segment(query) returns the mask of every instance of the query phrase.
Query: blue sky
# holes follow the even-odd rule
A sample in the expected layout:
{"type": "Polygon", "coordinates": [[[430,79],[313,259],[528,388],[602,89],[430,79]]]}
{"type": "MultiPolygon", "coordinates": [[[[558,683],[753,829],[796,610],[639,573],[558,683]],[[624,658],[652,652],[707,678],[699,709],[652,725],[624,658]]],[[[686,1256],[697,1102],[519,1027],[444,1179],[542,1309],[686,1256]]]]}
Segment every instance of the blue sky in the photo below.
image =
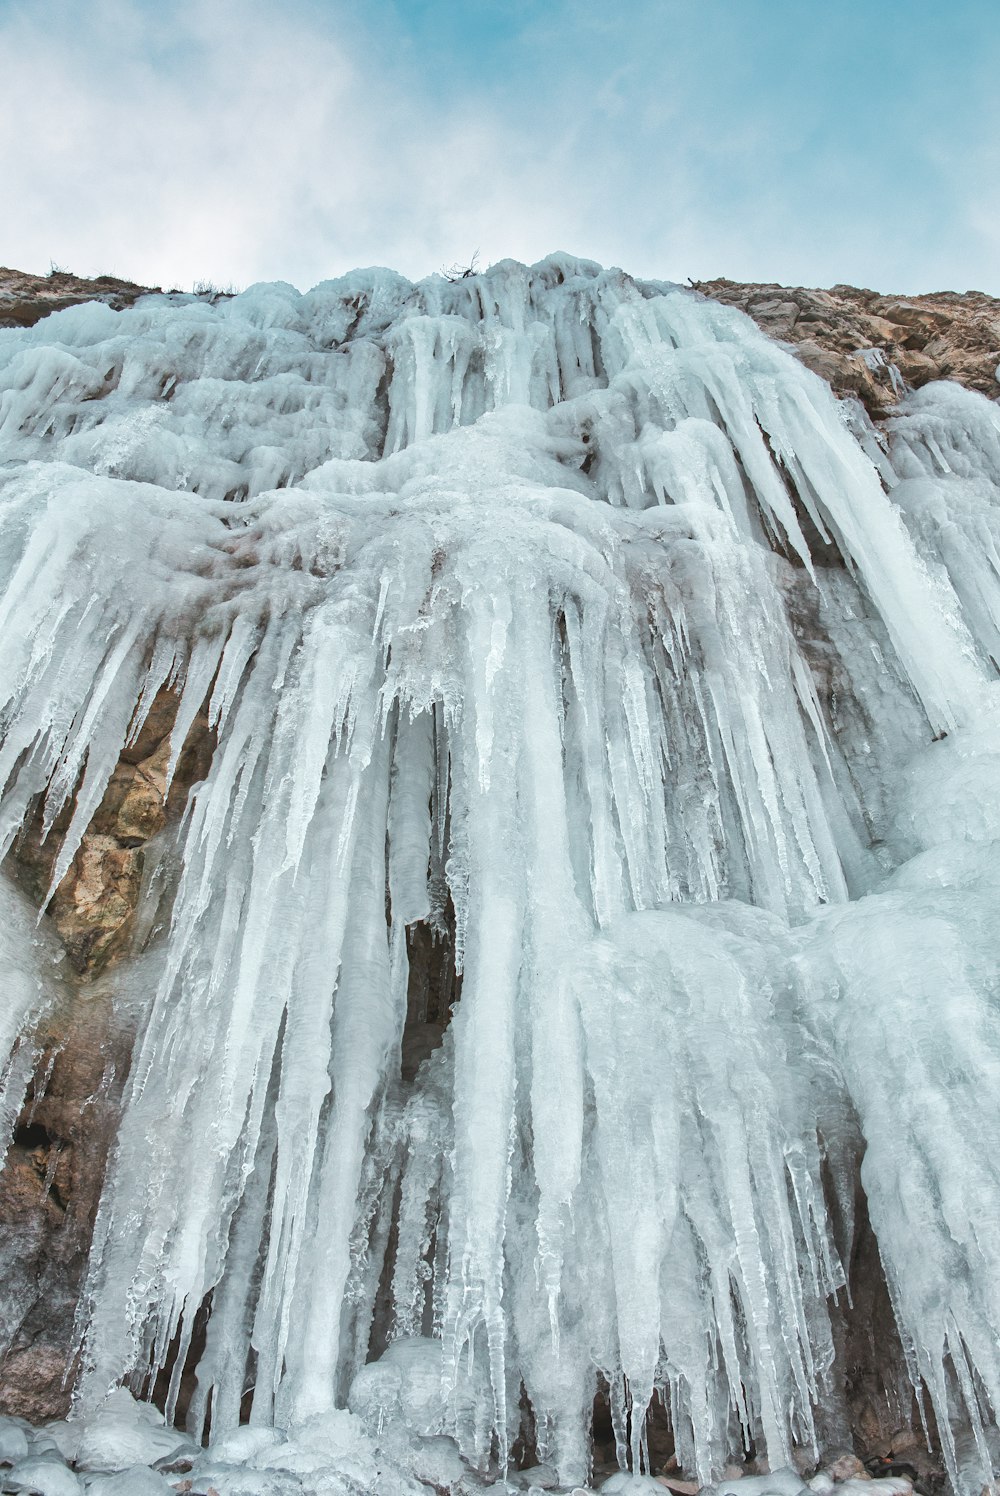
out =
{"type": "Polygon", "coordinates": [[[1000,0],[465,0],[0,0],[1,262],[43,271],[53,261],[82,273],[113,272],[168,286],[284,278],[303,288],[361,264],[388,264],[414,277],[471,257],[535,259],[557,248],[664,279],[728,277],[820,286],[842,281],[889,290],[1000,290],[1000,0]]]}

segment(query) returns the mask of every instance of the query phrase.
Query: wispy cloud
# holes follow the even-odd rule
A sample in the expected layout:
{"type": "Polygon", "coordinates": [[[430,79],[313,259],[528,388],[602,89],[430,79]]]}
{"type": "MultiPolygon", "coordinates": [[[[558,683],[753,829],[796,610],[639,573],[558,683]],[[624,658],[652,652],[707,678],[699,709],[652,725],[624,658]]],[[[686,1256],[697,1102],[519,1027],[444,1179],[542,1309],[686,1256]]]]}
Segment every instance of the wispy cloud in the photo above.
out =
{"type": "Polygon", "coordinates": [[[263,276],[309,283],[360,263],[387,263],[420,275],[473,251],[545,253],[564,225],[582,235],[584,225],[567,216],[551,177],[552,163],[536,157],[518,128],[465,100],[436,102],[403,67],[396,73],[368,64],[357,28],[317,25],[307,10],[240,3],[180,4],[154,12],[123,0],[101,0],[87,7],[44,3],[5,9],[0,29],[2,52],[18,61],[8,74],[0,110],[0,142],[6,203],[0,254],[28,268],[44,268],[52,258],[82,272],[113,270],[145,280],[186,285],[201,277],[244,283],[263,276]]]}
{"type": "Polygon", "coordinates": [[[945,284],[1000,290],[995,226],[1000,215],[995,176],[987,173],[997,119],[990,80],[1000,56],[984,24],[994,0],[955,0],[946,18],[936,0],[825,0],[626,0],[614,7],[587,0],[160,0],[0,0],[0,53],[8,59],[0,103],[0,158],[4,163],[0,259],[41,270],[53,259],[81,272],[112,271],[163,284],[284,278],[303,286],[361,264],[383,262],[414,276],[471,256],[535,258],[558,247],[664,278],[715,275],[819,283],[848,279],[905,290],[945,284]]]}

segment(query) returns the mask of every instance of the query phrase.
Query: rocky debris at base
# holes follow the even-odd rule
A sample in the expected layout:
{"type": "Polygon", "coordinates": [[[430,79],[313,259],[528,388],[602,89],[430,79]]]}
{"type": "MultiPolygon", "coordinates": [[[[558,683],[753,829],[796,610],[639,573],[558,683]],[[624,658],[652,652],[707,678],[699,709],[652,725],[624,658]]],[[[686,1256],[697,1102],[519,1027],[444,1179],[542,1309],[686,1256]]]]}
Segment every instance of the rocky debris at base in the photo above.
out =
{"type": "Polygon", "coordinates": [[[22,1419],[0,1417],[0,1494],[12,1496],[238,1496],[466,1496],[491,1491],[497,1496],[596,1496],[652,1496],[672,1491],[675,1496],[911,1496],[912,1490],[929,1490],[904,1475],[873,1476],[856,1455],[833,1450],[819,1468],[800,1451],[798,1465],[769,1472],[756,1460],[728,1466],[722,1479],[703,1488],[679,1471],[635,1476],[625,1471],[596,1472],[588,1485],[560,1485],[555,1468],[544,1463],[502,1475],[498,1469],[485,1475],[468,1467],[451,1439],[388,1431],[386,1446],[363,1418],[346,1410],[314,1417],[290,1433],[275,1427],[243,1425],[204,1448],[167,1424],[153,1406],[135,1401],[125,1389],[116,1389],[98,1411],[75,1422],[59,1420],[37,1427],[22,1419]]]}
{"type": "MultiPolygon", "coordinates": [[[[103,1467],[85,1459],[68,1460],[42,1430],[29,1432],[31,1445],[20,1458],[0,1461],[0,1491],[16,1496],[167,1496],[171,1491],[180,1496],[363,1496],[472,1496],[485,1491],[536,1496],[551,1492],[568,1496],[653,1496],[675,1487],[663,1478],[619,1472],[593,1486],[559,1486],[550,1467],[539,1467],[483,1481],[468,1470],[441,1480],[441,1472],[416,1473],[386,1460],[376,1448],[349,1444],[336,1448],[345,1431],[339,1429],[332,1440],[291,1440],[277,1430],[257,1429],[253,1432],[273,1437],[256,1440],[253,1452],[221,1449],[193,1450],[186,1459],[147,1461],[127,1462],[128,1457],[115,1458],[112,1450],[103,1467]]],[[[804,1483],[791,1469],[760,1477],[744,1477],[738,1496],[825,1496],[834,1484],[825,1477],[804,1483]]],[[[838,1496],[908,1496],[912,1488],[907,1480],[843,1481],[838,1496]]],[[[704,1496],[734,1496],[735,1481],[702,1488],[704,1496]]]]}
{"type": "Polygon", "coordinates": [[[839,394],[859,398],[876,420],[888,414],[908,387],[917,389],[934,380],[952,380],[995,399],[1000,397],[1000,300],[979,292],[943,292],[901,297],[840,284],[828,290],[783,287],[775,284],[741,284],[725,279],[692,283],[695,289],[708,297],[747,312],[764,332],[784,344],[839,394]]]}

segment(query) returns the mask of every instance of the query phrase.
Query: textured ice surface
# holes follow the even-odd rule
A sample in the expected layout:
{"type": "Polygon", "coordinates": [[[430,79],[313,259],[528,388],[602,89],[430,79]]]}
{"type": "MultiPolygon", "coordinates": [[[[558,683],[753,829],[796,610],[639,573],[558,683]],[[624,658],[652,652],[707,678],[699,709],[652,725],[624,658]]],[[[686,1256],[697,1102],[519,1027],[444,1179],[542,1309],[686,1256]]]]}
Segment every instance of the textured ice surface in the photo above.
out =
{"type": "Polygon", "coordinates": [[[743,1477],[739,1480],[725,1480],[717,1483],[711,1488],[718,1496],[800,1496],[806,1489],[805,1483],[797,1471],[790,1467],[784,1467],[773,1471],[765,1475],[743,1477]]]}
{"type": "Polygon", "coordinates": [[[286,1427],[291,1444],[255,1453],[292,1479],[340,1460],[345,1491],[371,1477],[370,1453],[315,1446],[321,1429],[390,1441],[400,1481],[502,1465],[530,1406],[535,1454],[569,1484],[586,1480],[590,1413],[599,1375],[608,1385],[621,1465],[644,1463],[643,1415],[655,1388],[670,1411],[682,1464],[706,1481],[750,1438],[776,1465],[844,1423],[843,1382],[833,1349],[860,1166],[912,1378],[928,1392],[956,1476],[950,1426],[976,1431],[1000,1398],[997,950],[998,731],[990,690],[1000,649],[997,410],[982,398],[939,385],[903,401],[886,457],[818,380],[732,310],[560,255],[530,269],[507,262],[456,285],[363,271],[308,292],[261,285],[227,301],[150,297],[124,313],[82,305],[0,337],[0,554],[2,846],[42,798],[47,826],[73,803],[54,878],[66,870],[120,755],[163,687],[180,698],[174,754],[206,699],[219,746],[179,832],[180,878],[98,1223],[82,1322],[81,1414],[171,1364],[171,1419],[200,1310],[211,1301],[188,1426],[212,1429],[219,1490],[236,1490],[218,1457],[252,1400],[251,1428],[286,1427]],[[417,931],[462,977],[445,1042],[405,1081],[401,1059],[417,931]]]}
{"type": "Polygon", "coordinates": [[[0,1463],[13,1464],[27,1456],[29,1449],[28,1439],[24,1429],[13,1420],[5,1417],[0,1419],[0,1463]]]}
{"type": "Polygon", "coordinates": [[[112,1390],[102,1406],[92,1413],[72,1454],[73,1462],[83,1470],[122,1471],[136,1465],[148,1465],[185,1447],[188,1442],[176,1429],[165,1426],[163,1418],[155,1408],[135,1401],[124,1387],[112,1390]]]}
{"type": "Polygon", "coordinates": [[[87,1483],[87,1496],[169,1496],[175,1489],[162,1474],[143,1466],[135,1466],[117,1473],[94,1476],[87,1483]]]}
{"type": "Polygon", "coordinates": [[[73,1471],[69,1469],[58,1455],[43,1453],[29,1455],[15,1464],[6,1474],[4,1484],[7,1491],[30,1493],[30,1496],[81,1496],[85,1489],[82,1481],[73,1471]]]}
{"type": "Polygon", "coordinates": [[[602,1482],[599,1489],[611,1496],[657,1496],[664,1491],[663,1485],[653,1479],[643,1475],[637,1475],[621,1472],[602,1482]]]}
{"type": "Polygon", "coordinates": [[[33,1028],[44,1012],[59,1001],[65,960],[59,941],[48,932],[37,928],[37,914],[26,897],[0,872],[0,1074],[0,1161],[4,1156],[34,1068],[40,1052],[33,1038],[33,1028]]]}

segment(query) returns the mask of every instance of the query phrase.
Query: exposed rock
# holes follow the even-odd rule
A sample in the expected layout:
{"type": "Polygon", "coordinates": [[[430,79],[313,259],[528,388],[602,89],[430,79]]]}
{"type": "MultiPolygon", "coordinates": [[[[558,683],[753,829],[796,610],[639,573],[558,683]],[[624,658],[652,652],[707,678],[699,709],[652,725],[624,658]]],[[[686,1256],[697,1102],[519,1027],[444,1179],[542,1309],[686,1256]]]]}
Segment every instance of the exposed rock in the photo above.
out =
{"type": "MultiPolygon", "coordinates": [[[[212,744],[204,718],[196,724],[181,755],[174,787],[165,799],[166,769],[177,699],[165,692],[157,699],[136,742],[127,749],[70,869],[54,893],[48,912],[79,979],[65,1004],[45,1015],[36,1040],[41,1056],[0,1180],[0,1411],[38,1423],[65,1415],[69,1397],[66,1377],[71,1365],[74,1317],[109,1152],[117,1129],[121,1091],[128,1069],[133,1035],[130,1016],[113,1003],[111,982],[99,978],[129,947],[139,900],[146,843],[181,811],[190,786],[206,772],[212,744]]],[[[39,905],[45,899],[67,812],[43,841],[40,810],[13,857],[14,874],[39,905]]]]}
{"type": "Polygon", "coordinates": [[[74,1312],[108,1152],[117,1126],[117,1100],[128,1063],[131,1035],[122,1031],[107,988],[81,986],[62,1009],[47,1015],[39,1040],[43,1053],[0,1178],[0,1256],[5,1268],[0,1285],[0,1344],[5,1351],[0,1372],[0,1409],[35,1423],[63,1414],[68,1399],[63,1384],[70,1363],[74,1312]]]}
{"type": "Polygon", "coordinates": [[[903,298],[840,284],[826,291],[719,280],[693,283],[696,289],[711,298],[747,312],[767,334],[784,343],[811,369],[829,382],[838,394],[857,396],[876,419],[890,411],[907,386],[918,388],[932,380],[951,379],[996,399],[1000,396],[1000,300],[978,292],[939,292],[903,298]]]}
{"type": "Polygon", "coordinates": [[[118,310],[131,305],[140,297],[157,288],[144,287],[111,275],[104,275],[91,279],[80,277],[68,272],[55,269],[48,275],[35,275],[0,266],[0,327],[26,327],[32,325],[51,312],[84,302],[101,301],[118,310]]]}
{"type": "Polygon", "coordinates": [[[852,1453],[843,1453],[826,1467],[826,1473],[835,1481],[839,1482],[854,1479],[862,1479],[867,1480],[871,1478],[858,1457],[852,1453]]]}
{"type": "MultiPolygon", "coordinates": [[[[181,812],[189,787],[207,772],[212,747],[204,718],[196,724],[182,752],[169,798],[164,797],[176,698],[164,691],[154,704],[136,742],[125,751],[70,869],[53,894],[48,910],[76,971],[92,978],[121,954],[127,942],[138,903],[144,861],[143,846],[181,812]]],[[[69,807],[57,819],[48,837],[43,837],[42,806],[16,851],[18,881],[40,906],[46,898],[58,850],[70,817],[69,807]]]]}

